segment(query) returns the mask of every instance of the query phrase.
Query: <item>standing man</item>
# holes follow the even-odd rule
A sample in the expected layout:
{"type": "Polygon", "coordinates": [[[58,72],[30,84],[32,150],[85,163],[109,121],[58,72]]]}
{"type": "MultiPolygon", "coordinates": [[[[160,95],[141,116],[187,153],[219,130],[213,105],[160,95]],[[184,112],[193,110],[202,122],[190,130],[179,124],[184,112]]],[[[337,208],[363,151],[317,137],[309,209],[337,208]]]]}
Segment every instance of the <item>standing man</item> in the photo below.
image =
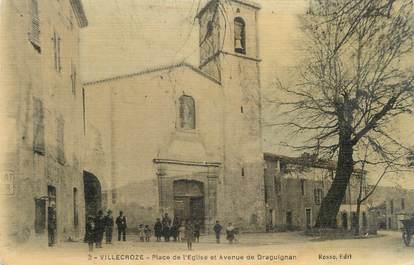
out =
{"type": "Polygon", "coordinates": [[[196,243],[199,243],[200,231],[201,228],[199,222],[197,221],[195,221],[194,226],[194,238],[196,243]]]}
{"type": "Polygon", "coordinates": [[[160,218],[156,218],[156,222],[154,226],[154,230],[157,243],[158,242],[162,241],[161,240],[162,234],[162,224],[160,220],[160,218]]]}
{"type": "Polygon", "coordinates": [[[213,229],[215,233],[216,239],[216,241],[219,245],[220,241],[220,238],[222,227],[219,222],[218,220],[217,220],[215,225],[214,225],[213,229]]]}
{"type": "Polygon", "coordinates": [[[176,214],[173,219],[171,230],[171,235],[173,236],[174,242],[176,242],[178,237],[179,231],[179,229],[181,222],[178,216],[176,214]]]}
{"type": "Polygon", "coordinates": [[[101,210],[99,210],[95,220],[95,238],[96,248],[102,248],[103,235],[105,231],[105,219],[103,215],[103,211],[101,210]]]}
{"type": "Polygon", "coordinates": [[[127,226],[126,217],[124,216],[122,211],[120,211],[119,215],[116,220],[116,222],[118,230],[118,241],[121,241],[121,234],[124,242],[125,240],[126,242],[126,230],[127,226]]]}
{"type": "Polygon", "coordinates": [[[55,239],[57,223],[56,218],[56,211],[54,207],[49,207],[48,212],[48,245],[51,246],[55,245],[56,241],[55,239]]]}
{"type": "Polygon", "coordinates": [[[105,230],[106,240],[106,244],[112,244],[112,235],[113,231],[114,221],[111,210],[109,210],[108,209],[107,214],[105,217],[105,230]]]}
{"type": "Polygon", "coordinates": [[[165,213],[164,217],[162,218],[163,234],[165,241],[165,242],[169,242],[170,236],[170,232],[171,220],[168,215],[168,213],[165,213]]]}

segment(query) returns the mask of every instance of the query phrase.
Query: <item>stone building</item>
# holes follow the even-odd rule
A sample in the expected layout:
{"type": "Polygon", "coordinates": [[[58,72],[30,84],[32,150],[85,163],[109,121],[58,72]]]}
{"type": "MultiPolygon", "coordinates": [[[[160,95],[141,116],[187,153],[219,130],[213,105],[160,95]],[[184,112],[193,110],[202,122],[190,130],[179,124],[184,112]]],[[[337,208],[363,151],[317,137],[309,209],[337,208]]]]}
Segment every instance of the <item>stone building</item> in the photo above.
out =
{"type": "Polygon", "coordinates": [[[12,242],[25,242],[29,239],[44,245],[48,243],[48,236],[55,235],[54,243],[70,238],[75,239],[83,236],[84,222],[84,189],[82,167],[82,137],[83,133],[82,112],[82,84],[80,76],[79,55],[79,29],[86,26],[88,22],[80,0],[70,0],[48,1],[28,0],[10,1],[1,1],[1,26],[0,30],[2,103],[0,112],[2,125],[8,130],[2,132],[1,165],[2,183],[2,210],[0,214],[3,222],[2,241],[7,235],[12,242]]]}
{"type": "Polygon", "coordinates": [[[108,154],[104,171],[93,163],[84,165],[87,171],[95,175],[102,192],[94,197],[105,202],[101,207],[124,211],[132,228],[139,223],[151,223],[163,213],[196,219],[205,228],[211,229],[214,220],[229,221],[246,230],[264,230],[264,193],[260,114],[261,114],[259,68],[260,60],[258,48],[257,18],[260,7],[256,4],[243,0],[220,1],[212,0],[197,14],[200,24],[200,65],[196,67],[184,63],[156,68],[86,83],[84,87],[86,122],[86,142],[96,142],[97,135],[90,127],[96,128],[101,134],[103,154],[108,154]]]}
{"type": "Polygon", "coordinates": [[[372,196],[367,200],[367,204],[370,206],[370,210],[376,218],[376,224],[379,229],[387,229],[396,230],[402,228],[402,223],[399,221],[411,217],[414,212],[414,190],[402,188],[403,187],[382,186],[378,186],[372,196]]]}
{"type": "MultiPolygon", "coordinates": [[[[289,157],[268,153],[264,153],[265,165],[265,187],[266,219],[267,229],[276,231],[295,230],[295,229],[306,230],[311,229],[315,225],[319,210],[323,197],[327,194],[335,174],[335,170],[336,166],[334,161],[328,161],[316,160],[306,153],[300,157],[289,157]]],[[[351,180],[347,190],[346,195],[340,207],[337,219],[337,226],[346,230],[351,230],[356,225],[356,203],[359,192],[360,182],[360,177],[363,175],[361,170],[357,170],[351,180]]],[[[360,224],[363,229],[368,229],[369,223],[368,207],[366,203],[362,203],[360,213],[360,224]]],[[[366,182],[362,179],[363,191],[365,193],[366,182]]]]}

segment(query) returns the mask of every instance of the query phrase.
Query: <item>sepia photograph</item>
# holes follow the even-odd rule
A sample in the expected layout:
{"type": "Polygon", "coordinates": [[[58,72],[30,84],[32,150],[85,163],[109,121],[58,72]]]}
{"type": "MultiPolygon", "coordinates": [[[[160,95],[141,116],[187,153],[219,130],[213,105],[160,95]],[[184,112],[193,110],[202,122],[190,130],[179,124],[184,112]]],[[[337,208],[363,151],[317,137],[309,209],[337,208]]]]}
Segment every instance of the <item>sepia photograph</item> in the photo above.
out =
{"type": "Polygon", "coordinates": [[[414,265],[414,56],[414,0],[0,0],[0,265],[179,264],[346,265],[414,265]]]}

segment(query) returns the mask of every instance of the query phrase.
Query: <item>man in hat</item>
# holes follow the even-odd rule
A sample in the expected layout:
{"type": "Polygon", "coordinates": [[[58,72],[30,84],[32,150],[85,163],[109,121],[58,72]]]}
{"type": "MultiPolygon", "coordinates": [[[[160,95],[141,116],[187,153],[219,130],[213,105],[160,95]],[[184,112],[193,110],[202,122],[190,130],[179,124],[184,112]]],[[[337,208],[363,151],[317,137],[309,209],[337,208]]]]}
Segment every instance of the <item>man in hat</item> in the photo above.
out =
{"type": "Polygon", "coordinates": [[[109,210],[108,209],[107,214],[105,217],[105,230],[106,240],[106,244],[112,244],[112,235],[113,231],[114,221],[111,210],[109,210]]]}
{"type": "Polygon", "coordinates": [[[124,242],[125,240],[126,242],[126,227],[127,229],[126,217],[124,216],[122,211],[120,211],[120,213],[116,220],[116,222],[118,230],[118,241],[121,241],[121,234],[124,242]]]}

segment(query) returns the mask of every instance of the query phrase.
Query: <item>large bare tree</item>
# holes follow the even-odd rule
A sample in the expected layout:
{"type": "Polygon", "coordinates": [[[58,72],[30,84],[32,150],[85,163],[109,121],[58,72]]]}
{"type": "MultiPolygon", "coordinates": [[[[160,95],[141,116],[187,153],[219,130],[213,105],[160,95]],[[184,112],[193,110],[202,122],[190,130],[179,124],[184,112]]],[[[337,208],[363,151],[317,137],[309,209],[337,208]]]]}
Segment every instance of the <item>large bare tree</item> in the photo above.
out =
{"type": "Polygon", "coordinates": [[[414,76],[409,59],[413,46],[413,0],[314,0],[309,13],[302,19],[305,36],[305,57],[300,67],[300,84],[287,87],[280,83],[280,87],[294,99],[284,103],[289,109],[286,116],[288,120],[283,125],[292,126],[295,132],[303,135],[306,139],[299,149],[313,149],[321,156],[328,156],[337,160],[337,170],[330,189],[322,202],[316,225],[321,228],[336,228],[336,217],[355,166],[362,162],[354,155],[369,146],[371,160],[364,159],[364,163],[392,165],[402,165],[407,149],[393,132],[392,123],[400,114],[411,113],[413,104],[413,86],[414,76]]]}

